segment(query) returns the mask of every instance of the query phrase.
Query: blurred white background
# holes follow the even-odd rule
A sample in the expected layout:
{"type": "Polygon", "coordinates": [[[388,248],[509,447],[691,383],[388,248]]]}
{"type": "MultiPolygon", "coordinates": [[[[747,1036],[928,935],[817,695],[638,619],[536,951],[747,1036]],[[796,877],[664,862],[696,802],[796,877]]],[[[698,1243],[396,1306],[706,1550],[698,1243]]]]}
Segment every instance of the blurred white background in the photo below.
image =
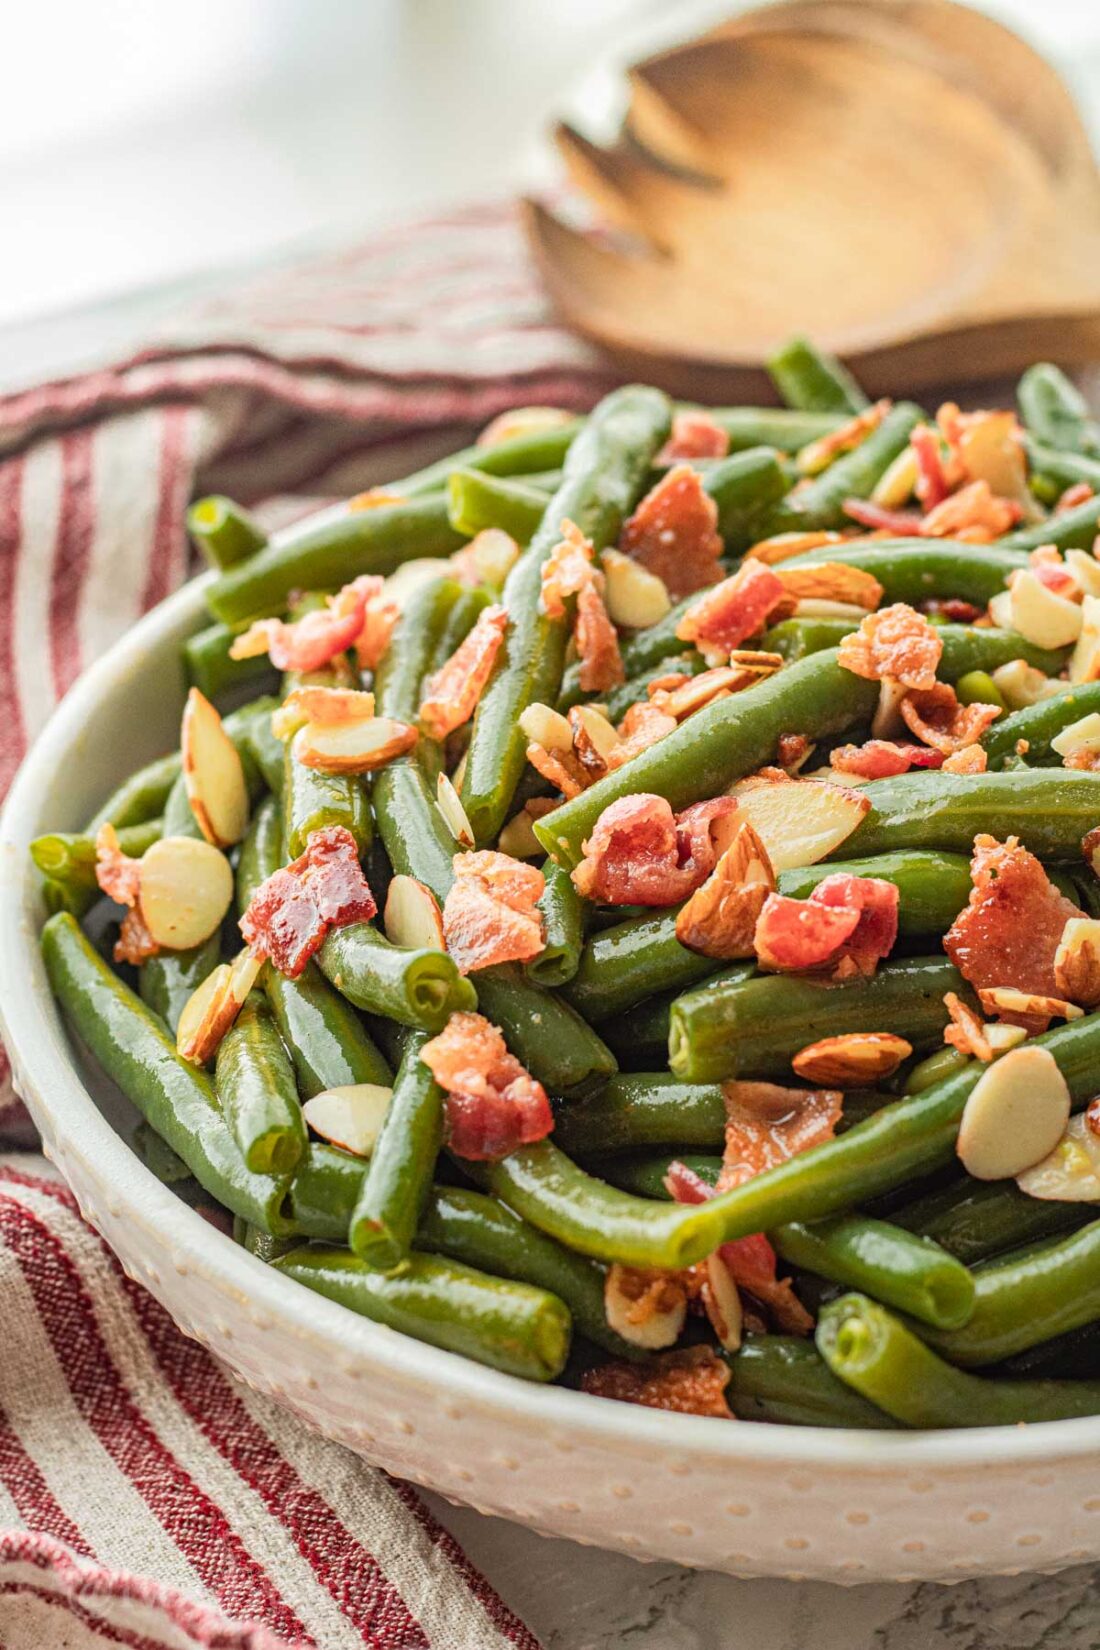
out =
{"type": "MultiPolygon", "coordinates": [[[[5,10],[3,94],[0,98],[0,192],[7,231],[0,260],[0,380],[58,371],[88,347],[85,313],[93,306],[98,346],[110,345],[205,277],[355,234],[366,227],[464,199],[503,194],[554,175],[539,138],[551,116],[564,110],[596,126],[614,113],[618,67],[645,48],[676,39],[736,8],[728,0],[177,0],[14,0],[5,10]]],[[[986,6],[1056,58],[1069,75],[1097,128],[1100,111],[1100,0],[999,0],[986,6]]]]}

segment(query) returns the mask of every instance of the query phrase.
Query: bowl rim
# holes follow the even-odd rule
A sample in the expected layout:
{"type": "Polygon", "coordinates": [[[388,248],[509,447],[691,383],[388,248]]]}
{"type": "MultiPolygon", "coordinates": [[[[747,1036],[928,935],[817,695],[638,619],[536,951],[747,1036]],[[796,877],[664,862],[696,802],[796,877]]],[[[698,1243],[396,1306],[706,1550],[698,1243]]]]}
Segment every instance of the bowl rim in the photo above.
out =
{"type": "Polygon", "coordinates": [[[0,1031],[19,1079],[48,1117],[66,1151],[85,1160],[96,1177],[114,1186],[118,1212],[172,1240],[178,1267],[193,1271],[221,1297],[265,1315],[278,1330],[299,1338],[321,1337],[340,1370],[375,1363],[412,1386],[447,1392],[450,1398],[512,1422],[563,1429],[577,1441],[633,1453],[659,1451],[702,1461],[828,1468],[877,1476],[940,1467],[953,1469],[1046,1462],[1100,1449],[1100,1416],[1017,1427],[1004,1426],[917,1432],[858,1431],[768,1423],[718,1429],[707,1419],[615,1403],[551,1384],[529,1383],[371,1322],[283,1277],[219,1231],[157,1179],[105,1118],[78,1075],[58,1011],[49,992],[37,942],[41,913],[34,869],[26,851],[49,781],[67,760],[101,701],[118,691],[136,666],[176,637],[208,621],[202,600],[213,573],[188,582],[147,614],[84,672],[55,710],[22,763],[0,816],[0,1031]]]}

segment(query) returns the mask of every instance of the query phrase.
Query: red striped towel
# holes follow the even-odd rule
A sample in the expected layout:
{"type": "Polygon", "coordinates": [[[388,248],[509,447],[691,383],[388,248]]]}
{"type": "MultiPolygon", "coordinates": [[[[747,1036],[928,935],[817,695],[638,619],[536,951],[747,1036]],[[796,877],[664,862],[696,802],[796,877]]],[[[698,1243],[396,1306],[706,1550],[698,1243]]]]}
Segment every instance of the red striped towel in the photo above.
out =
{"type": "MultiPolygon", "coordinates": [[[[401,472],[467,438],[472,427],[517,401],[590,406],[606,377],[587,347],[551,323],[510,207],[479,208],[378,237],[350,251],[254,281],[188,314],[152,347],[121,363],[0,399],[0,794],[6,790],[28,744],[79,672],[190,571],[182,514],[197,492],[227,491],[272,524],[401,472]]],[[[153,1299],[125,1278],[43,1159],[0,1158],[0,1297],[4,1303],[4,1354],[0,1361],[0,1642],[7,1650],[123,1643],[137,1650],[282,1650],[286,1646],[479,1649],[536,1645],[412,1493],[236,1384],[199,1348],[180,1336],[153,1299]]],[[[0,1127],[11,1144],[27,1121],[8,1090],[0,1095],[0,1127]]]]}

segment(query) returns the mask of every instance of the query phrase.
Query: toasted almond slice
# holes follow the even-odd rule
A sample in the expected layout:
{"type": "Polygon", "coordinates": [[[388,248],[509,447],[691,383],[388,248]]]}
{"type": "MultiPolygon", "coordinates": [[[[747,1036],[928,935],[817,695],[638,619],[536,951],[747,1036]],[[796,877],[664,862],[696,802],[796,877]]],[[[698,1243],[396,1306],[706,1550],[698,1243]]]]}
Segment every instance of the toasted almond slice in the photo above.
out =
{"type": "Polygon", "coordinates": [[[749,822],[734,816],[734,836],[706,881],[690,897],[678,912],[674,931],[681,944],[700,953],[722,959],[754,956],[754,929],[766,896],[777,887],[765,847],[749,822]]]}
{"type": "Polygon", "coordinates": [[[1082,625],[1069,665],[1069,680],[1075,684],[1081,684],[1100,679],[1100,596],[1086,594],[1081,605],[1082,625]]]}
{"type": "Polygon", "coordinates": [[[992,678],[1010,710],[1021,709],[1034,704],[1060,690],[1061,684],[1020,658],[1009,662],[992,671],[992,678]]]}
{"type": "Polygon", "coordinates": [[[871,725],[872,738],[889,739],[904,731],[905,725],[901,716],[901,706],[909,690],[901,683],[892,677],[885,677],[880,681],[878,702],[871,725]]]}
{"type": "Polygon", "coordinates": [[[743,1335],[743,1313],[739,1292],[728,1267],[719,1252],[714,1252],[702,1264],[703,1277],[701,1295],[705,1312],[719,1342],[725,1351],[734,1352],[741,1346],[743,1335]]]}
{"type": "Polygon", "coordinates": [[[332,1144],[357,1156],[369,1158],[376,1146],[392,1096],[392,1089],[383,1085],[365,1083],[339,1086],[322,1091],[305,1102],[302,1108],[303,1117],[312,1131],[332,1144]]]}
{"type": "Polygon", "coordinates": [[[606,1275],[604,1292],[605,1310],[608,1325],[632,1345],[644,1350],[659,1350],[673,1345],[682,1331],[686,1317],[686,1290],[683,1280],[677,1273],[633,1268],[613,1262],[606,1275]]]}
{"type": "Polygon", "coordinates": [[[573,730],[567,718],[543,703],[535,702],[525,708],[519,719],[520,728],[530,743],[538,744],[546,751],[567,752],[573,749],[573,730]]]}
{"type": "Polygon", "coordinates": [[[819,598],[806,598],[797,601],[793,609],[793,616],[799,618],[833,618],[850,619],[857,623],[866,616],[866,607],[844,601],[819,598]]]}
{"type": "Polygon", "coordinates": [[[943,998],[952,1023],[944,1030],[944,1042],[964,1053],[986,1063],[992,1062],[993,1050],[984,1025],[975,1012],[953,992],[947,992],[943,998]]]}
{"type": "Polygon", "coordinates": [[[309,721],[295,736],[292,747],[294,758],[305,767],[330,774],[358,774],[375,771],[416,745],[419,736],[416,728],[388,717],[374,717],[366,720],[329,724],[309,721]]]}
{"type": "Polygon", "coordinates": [[[534,833],[532,816],[525,809],[521,809],[501,830],[497,843],[498,851],[516,859],[526,859],[543,855],[545,852],[534,833]]]}
{"type": "Polygon", "coordinates": [[[844,1088],[869,1086],[891,1075],[912,1052],[912,1045],[905,1039],[892,1033],[852,1033],[829,1037],[807,1046],[793,1056],[792,1067],[798,1076],[815,1085],[844,1088]]]}
{"type": "Polygon", "coordinates": [[[497,589],[502,588],[509,573],[520,555],[520,546],[513,537],[500,528],[486,528],[476,534],[466,551],[480,581],[497,589]]]}
{"type": "Polygon", "coordinates": [[[1041,647],[1054,648],[1066,646],[1076,642],[1082,631],[1082,609],[1079,604],[1056,594],[1030,570],[1023,570],[1013,577],[1010,593],[1011,626],[1028,640],[1041,647]]]}
{"type": "Polygon", "coordinates": [[[181,1014],[177,1029],[177,1050],[181,1057],[195,1064],[204,1065],[212,1058],[225,1034],[229,1030],[260,973],[263,963],[244,949],[232,963],[220,963],[191,995],[181,1014]]]}
{"type": "Polygon", "coordinates": [[[534,405],[510,409],[495,416],[477,437],[477,446],[491,446],[507,440],[570,424],[575,420],[576,414],[555,406],[534,405]]]}
{"type": "Polygon", "coordinates": [[[1071,1117],[1060,1139],[1048,1155],[1017,1175],[1017,1184],[1028,1196],[1042,1200],[1089,1203],[1100,1203],[1100,1138],[1089,1127],[1085,1111],[1071,1117]]]}
{"type": "Polygon", "coordinates": [[[1065,564],[1083,594],[1094,597],[1100,597],[1100,564],[1094,556],[1080,549],[1069,549],[1064,552],[1065,564]]]}
{"type": "Polygon", "coordinates": [[[648,570],[633,558],[614,550],[604,551],[601,560],[606,580],[605,605],[614,624],[631,629],[645,629],[663,619],[671,608],[671,599],[662,579],[648,570]]]}
{"type": "Polygon", "coordinates": [[[916,451],[912,446],[906,446],[889,465],[870,494],[871,502],[883,508],[898,509],[908,502],[916,486],[918,471],[916,451]]]}
{"type": "MultiPolygon", "coordinates": [[[[580,730],[598,756],[605,764],[620,742],[620,735],[608,718],[594,707],[582,705],[571,708],[569,720],[574,730],[580,730]]],[[[574,746],[578,742],[574,731],[574,746]]]]}
{"type": "Polygon", "coordinates": [[[780,566],[776,573],[788,596],[800,605],[807,601],[824,602],[844,607],[851,606],[863,611],[873,611],[879,606],[885,590],[878,579],[864,570],[842,562],[824,561],[805,566],[789,567],[780,566]]]}
{"type": "Polygon", "coordinates": [[[1070,1115],[1069,1089],[1050,1051],[1035,1044],[1025,1044],[1006,1053],[983,1073],[966,1101],[957,1138],[957,1153],[967,1172],[979,1180],[996,1180],[1020,1175],[1048,1156],[1061,1138],[1070,1115]]]}
{"type": "Polygon", "coordinates": [[[1090,1009],[1100,1004],[1100,919],[1080,917],[1067,919],[1054,960],[1055,983],[1066,999],[1090,1009]]]}
{"type": "Polygon", "coordinates": [[[475,844],[474,834],[458,793],[450,779],[444,773],[440,773],[437,782],[437,805],[447,827],[458,844],[464,848],[473,848],[475,844]]]}
{"type": "Polygon", "coordinates": [[[782,654],[770,651],[747,649],[734,649],[729,656],[729,664],[731,668],[749,671],[762,676],[769,676],[782,668],[785,662],[782,654]]]}
{"type": "Polygon", "coordinates": [[[729,793],[737,798],[740,814],[757,832],[775,872],[814,864],[835,850],[853,833],[870,808],[870,800],[850,787],[814,780],[758,781],[751,779],[734,785],[729,793]]]}
{"type": "Polygon", "coordinates": [[[1026,992],[1010,987],[988,987],[979,989],[978,994],[983,1007],[989,1013],[1009,1013],[1070,1020],[1082,1017],[1084,1010],[1071,1002],[1047,995],[1026,992]]]}
{"type": "Polygon", "coordinates": [[[1064,758],[1077,757],[1094,757],[1100,754],[1100,713],[1093,712],[1062,728],[1058,734],[1051,739],[1051,748],[1064,758]]]}
{"type": "Polygon", "coordinates": [[[375,700],[373,692],[333,687],[311,683],[297,687],[288,694],[283,702],[272,714],[272,730],[279,739],[286,740],[310,722],[320,725],[338,725],[367,720],[374,718],[375,700]]]}
{"type": "Polygon", "coordinates": [[[349,498],[347,502],[348,513],[355,513],[376,508],[395,505],[406,502],[404,496],[381,486],[375,486],[349,498]]]}
{"type": "Polygon", "coordinates": [[[373,601],[390,604],[402,612],[414,594],[425,586],[442,578],[453,577],[453,568],[446,558],[422,557],[403,563],[385,579],[381,591],[373,601]]]}
{"type": "Polygon", "coordinates": [[[992,624],[999,629],[1008,630],[1014,629],[1011,593],[1006,589],[995,594],[989,601],[987,605],[987,615],[992,624]]]}
{"type": "Polygon", "coordinates": [[[240,756],[223,728],[221,718],[215,708],[197,688],[192,687],[188,695],[181,726],[181,753],[185,787],[192,812],[206,841],[216,847],[228,847],[241,840],[247,829],[249,817],[249,798],[240,756]]]}
{"type": "Polygon", "coordinates": [[[233,874],[225,855],[207,842],[187,837],[165,837],[152,845],[141,860],[139,904],[146,927],[159,946],[179,951],[196,946],[217,930],[233,898],[233,874]]]}
{"type": "Polygon", "coordinates": [[[435,895],[423,882],[404,874],[397,874],[391,880],[386,898],[383,921],[387,940],[396,945],[409,948],[427,948],[442,951],[446,949],[441,911],[435,895]]]}
{"type": "Polygon", "coordinates": [[[1025,1042],[1029,1033],[1024,1028],[1014,1024],[999,1022],[986,1022],[983,1027],[984,1033],[994,1059],[1025,1042]]]}

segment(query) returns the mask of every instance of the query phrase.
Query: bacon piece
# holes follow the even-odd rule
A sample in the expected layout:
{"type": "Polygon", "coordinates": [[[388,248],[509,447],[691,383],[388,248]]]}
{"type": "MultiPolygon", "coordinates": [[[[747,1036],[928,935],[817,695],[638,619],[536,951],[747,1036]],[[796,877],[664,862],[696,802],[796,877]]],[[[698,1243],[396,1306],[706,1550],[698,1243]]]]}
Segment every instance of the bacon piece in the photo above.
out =
{"type": "Polygon", "coordinates": [[[620,537],[619,548],[661,579],[674,599],[709,586],[719,578],[723,541],[717,530],[718,506],[705,491],[699,473],[687,465],[677,465],[644,497],[626,523],[620,537]]]}
{"type": "Polygon", "coordinates": [[[122,853],[114,826],[108,822],[99,827],[96,837],[96,881],[102,892],[117,903],[132,908],[137,906],[140,892],[141,860],[122,853]]]}
{"type": "Polygon", "coordinates": [[[910,689],[925,690],[935,685],[935,673],[942,654],[942,639],[927,619],[906,603],[898,603],[863,618],[857,631],[843,638],[839,648],[838,663],[856,675],[873,680],[893,679],[910,689]]]}
{"type": "Polygon", "coordinates": [[[772,610],[785,599],[785,589],[779,577],[768,567],[747,557],[736,573],[717,584],[689,606],[679,621],[676,632],[678,639],[695,643],[705,655],[727,655],[764,626],[772,610]]]}
{"type": "Polygon", "coordinates": [[[297,978],[331,929],[370,919],[378,909],[361,869],[354,837],[344,826],[328,826],[311,834],[304,854],[265,880],[254,894],[238,925],[253,957],[270,959],[273,966],[288,978],[297,978]]]}
{"type": "Polygon", "coordinates": [[[830,754],[830,765],[834,770],[871,779],[890,777],[908,772],[912,767],[935,768],[942,765],[942,753],[923,746],[884,740],[873,739],[860,746],[847,745],[834,749],[830,754]]]}
{"type": "Polygon", "coordinates": [[[236,659],[253,657],[266,652],[277,669],[306,673],[321,669],[356,643],[363,630],[368,603],[381,592],[384,581],[377,575],[362,575],[328,599],[324,608],[289,623],[277,618],[260,619],[233,641],[229,657],[236,659]]]}
{"type": "Polygon", "coordinates": [[[634,704],[629,707],[619,726],[620,740],[608,757],[609,770],[616,769],[675,730],[677,723],[676,717],[652,702],[634,704]]]}
{"type": "Polygon", "coordinates": [[[1054,506],[1054,513],[1059,514],[1088,502],[1094,495],[1093,489],[1087,481],[1079,481],[1067,487],[1059,497],[1054,506]]]}
{"type": "Polygon", "coordinates": [[[971,542],[990,542],[1008,531],[1021,520],[1023,512],[1019,502],[994,495],[987,481],[977,480],[968,484],[936,505],[922,520],[922,534],[929,537],[959,537],[971,542]]]}
{"type": "Polygon", "coordinates": [[[953,685],[937,682],[932,687],[918,691],[910,690],[900,703],[900,713],[908,729],[927,745],[948,757],[977,742],[1001,712],[1001,706],[980,703],[960,705],[953,685]]]}
{"type": "Polygon", "coordinates": [[[857,447],[881,424],[894,404],[888,399],[882,399],[854,416],[843,425],[803,447],[798,454],[797,467],[803,475],[813,475],[826,468],[834,458],[857,447]]]}
{"type": "Polygon", "coordinates": [[[861,915],[857,927],[843,947],[844,955],[856,961],[861,972],[873,974],[875,964],[890,953],[897,939],[898,925],[899,891],[896,885],[884,879],[863,877],[837,872],[823,879],[810,894],[810,900],[832,909],[857,909],[861,915]]]}
{"type": "Polygon", "coordinates": [[[453,859],[454,880],[443,906],[444,934],[448,951],[463,975],[504,961],[524,962],[538,955],[544,946],[543,921],[536,907],[546,885],[542,871],[496,851],[457,853],[453,859]]]}
{"type": "Polygon", "coordinates": [[[451,1015],[443,1031],[423,1046],[420,1056],[446,1094],[446,1116],[450,1146],[457,1156],[474,1161],[499,1160],[521,1146],[543,1139],[553,1129],[553,1116],[545,1090],[509,1051],[498,1028],[478,1013],[460,1012],[451,1015]]]}
{"type": "Polygon", "coordinates": [[[572,520],[566,519],[561,523],[562,539],[549,554],[541,569],[541,604],[547,616],[553,620],[565,617],[567,598],[578,594],[597,577],[593,563],[594,547],[572,520]]]}
{"type": "Polygon", "coordinates": [[[586,1371],[581,1377],[581,1389],[588,1394],[673,1412],[734,1420],[723,1393],[730,1379],[730,1370],[709,1346],[699,1345],[680,1350],[657,1354],[643,1363],[613,1361],[586,1371]]]}
{"type": "Polygon", "coordinates": [[[917,466],[916,495],[924,510],[928,511],[937,505],[948,495],[949,489],[945,474],[938,434],[927,425],[920,424],[910,433],[910,444],[913,450],[917,466]]]}
{"type": "Polygon", "coordinates": [[[602,693],[623,682],[625,676],[616,629],[609,616],[600,590],[594,578],[579,591],[574,634],[580,660],[579,681],[582,691],[602,693]]]}
{"type": "Polygon", "coordinates": [[[419,714],[420,726],[429,738],[441,741],[470,718],[492,673],[508,624],[507,610],[502,605],[491,605],[482,611],[472,629],[451,657],[426,680],[419,714]]]}
{"type": "Polygon", "coordinates": [[[769,895],[758,920],[753,942],[760,964],[776,970],[805,970],[844,959],[855,966],[846,972],[872,973],[878,960],[889,954],[897,938],[898,888],[879,878],[864,878],[836,872],[819,883],[805,900],[774,894],[769,895]]]}
{"type": "Polygon", "coordinates": [[[973,744],[953,753],[945,758],[942,764],[942,772],[974,774],[987,772],[988,762],[987,752],[979,745],[973,744]]]}
{"type": "Polygon", "coordinates": [[[637,904],[661,907],[681,902],[706,880],[730,840],[731,827],[726,823],[737,808],[734,798],[722,797],[694,805],[676,816],[665,798],[645,793],[622,797],[603,811],[583,847],[584,857],[571,876],[581,896],[610,904],[637,904]]]}
{"type": "Polygon", "coordinates": [[[873,531],[880,531],[893,536],[906,537],[922,535],[922,518],[914,511],[893,509],[859,498],[848,498],[843,501],[842,509],[850,519],[873,531]]]}
{"type": "MultiPolygon", "coordinates": [[[[977,989],[1006,985],[1037,996],[1058,997],[1054,960],[1066,922],[1080,914],[1077,908],[1052,885],[1040,861],[1011,836],[1003,844],[988,834],[977,835],[971,865],[973,887],[968,903],[944,937],[944,950],[966,980],[977,989]]],[[[1035,1032],[1045,1029],[1047,1019],[1007,1013],[1001,1017],[1035,1032]]]]}
{"type": "Polygon", "coordinates": [[[363,628],[356,639],[355,646],[358,665],[362,670],[376,670],[387,650],[400,616],[400,609],[397,603],[380,594],[368,601],[364,616],[363,628]]]}
{"type": "Polygon", "coordinates": [[[929,617],[940,617],[952,623],[971,623],[980,618],[984,610],[974,604],[959,598],[930,598],[919,603],[919,611],[929,617]]]}
{"type": "Polygon", "coordinates": [[[777,742],[777,762],[780,767],[788,771],[796,769],[808,759],[815,747],[803,734],[781,734],[777,742]]]}
{"type": "Polygon", "coordinates": [[[674,415],[670,437],[655,459],[657,465],[672,464],[677,461],[711,457],[718,458],[726,456],[729,451],[730,439],[728,433],[705,410],[680,411],[674,415]]]}
{"type": "Polygon", "coordinates": [[[125,962],[137,966],[152,957],[159,954],[160,948],[147,927],[139,906],[127,910],[120,927],[119,935],[113,950],[113,957],[116,962],[125,962]]]}

